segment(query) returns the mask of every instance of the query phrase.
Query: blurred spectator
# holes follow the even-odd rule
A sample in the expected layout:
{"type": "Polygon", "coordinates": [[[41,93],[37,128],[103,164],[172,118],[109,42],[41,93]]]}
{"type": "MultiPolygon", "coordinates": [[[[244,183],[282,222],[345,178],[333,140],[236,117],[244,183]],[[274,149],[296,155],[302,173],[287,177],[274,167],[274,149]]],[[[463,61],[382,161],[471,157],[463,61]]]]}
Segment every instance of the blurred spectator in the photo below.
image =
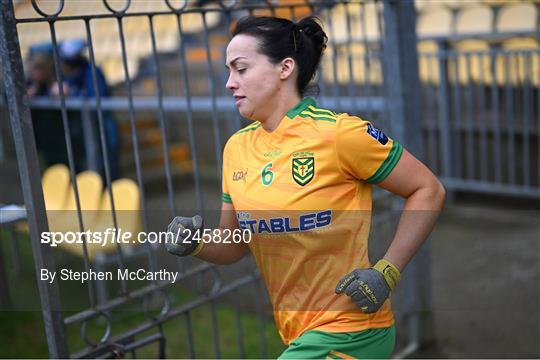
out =
{"type": "MultiPolygon", "coordinates": [[[[60,111],[55,109],[32,109],[31,114],[37,150],[43,158],[46,167],[58,163],[68,164],[68,162],[63,123],[60,111]]],[[[49,43],[34,45],[30,50],[27,61],[28,67],[28,72],[26,84],[27,94],[30,98],[47,96],[51,96],[51,87],[55,81],[55,74],[52,53],[52,45],[49,43]]],[[[84,150],[74,149],[76,157],[75,161],[81,171],[84,160],[84,150]],[[82,150],[82,155],[78,157],[77,156],[82,150]]],[[[74,142],[77,131],[73,131],[70,126],[72,142],[74,142]]]]}
{"type": "MultiPolygon", "coordinates": [[[[94,84],[91,65],[83,53],[87,45],[85,41],[81,40],[68,40],[61,43],[59,49],[61,68],[64,83],[63,86],[65,97],[95,97],[97,93],[94,84]]],[[[120,139],[117,122],[110,111],[103,111],[103,123],[105,131],[106,144],[111,177],[113,180],[119,178],[119,161],[120,139]]],[[[110,91],[103,73],[100,68],[96,66],[97,88],[101,97],[106,97],[110,95],[110,91]]],[[[105,167],[99,139],[95,139],[98,152],[98,170],[103,177],[105,167]]],[[[91,114],[91,122],[96,130],[94,134],[99,134],[97,113],[94,110],[91,114]]],[[[55,84],[52,88],[52,94],[57,96],[59,91],[58,84],[55,84]]],[[[72,115],[80,117],[80,112],[72,115]]]]}

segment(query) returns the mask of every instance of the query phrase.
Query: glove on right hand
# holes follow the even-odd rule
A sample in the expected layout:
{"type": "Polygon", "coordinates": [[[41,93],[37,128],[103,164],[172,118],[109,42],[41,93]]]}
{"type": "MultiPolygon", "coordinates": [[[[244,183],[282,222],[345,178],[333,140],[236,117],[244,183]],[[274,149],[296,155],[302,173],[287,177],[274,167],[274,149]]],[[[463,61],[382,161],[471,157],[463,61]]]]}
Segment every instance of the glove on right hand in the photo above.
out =
{"type": "Polygon", "coordinates": [[[388,297],[399,281],[401,276],[400,272],[397,267],[384,258],[377,262],[373,268],[367,269],[355,269],[340,280],[335,289],[336,294],[344,293],[349,296],[364,313],[373,313],[378,311],[388,297]]]}

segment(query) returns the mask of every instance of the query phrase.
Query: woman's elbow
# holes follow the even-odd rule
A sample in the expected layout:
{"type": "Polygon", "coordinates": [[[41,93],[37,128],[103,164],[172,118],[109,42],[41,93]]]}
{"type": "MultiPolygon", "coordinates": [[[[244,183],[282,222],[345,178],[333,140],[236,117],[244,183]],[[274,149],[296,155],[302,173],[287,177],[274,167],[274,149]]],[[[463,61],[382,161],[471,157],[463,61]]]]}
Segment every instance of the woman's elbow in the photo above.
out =
{"type": "Polygon", "coordinates": [[[213,262],[219,265],[230,265],[235,263],[241,260],[245,256],[248,251],[248,247],[244,244],[230,244],[227,249],[223,249],[219,257],[216,257],[213,262]]]}
{"type": "Polygon", "coordinates": [[[444,186],[436,177],[433,185],[432,188],[432,199],[434,204],[438,210],[442,210],[442,207],[443,209],[446,198],[446,190],[444,186]]]}

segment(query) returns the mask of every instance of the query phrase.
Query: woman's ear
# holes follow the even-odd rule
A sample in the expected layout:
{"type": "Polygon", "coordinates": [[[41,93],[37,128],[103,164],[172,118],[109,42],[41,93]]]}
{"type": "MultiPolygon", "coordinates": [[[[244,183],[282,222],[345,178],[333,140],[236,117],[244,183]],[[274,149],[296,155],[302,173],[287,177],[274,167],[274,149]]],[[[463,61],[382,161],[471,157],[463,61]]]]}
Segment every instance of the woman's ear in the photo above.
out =
{"type": "Polygon", "coordinates": [[[293,58],[289,57],[287,58],[286,58],[281,61],[280,78],[281,80],[285,80],[290,77],[293,73],[296,66],[295,60],[293,58]]]}

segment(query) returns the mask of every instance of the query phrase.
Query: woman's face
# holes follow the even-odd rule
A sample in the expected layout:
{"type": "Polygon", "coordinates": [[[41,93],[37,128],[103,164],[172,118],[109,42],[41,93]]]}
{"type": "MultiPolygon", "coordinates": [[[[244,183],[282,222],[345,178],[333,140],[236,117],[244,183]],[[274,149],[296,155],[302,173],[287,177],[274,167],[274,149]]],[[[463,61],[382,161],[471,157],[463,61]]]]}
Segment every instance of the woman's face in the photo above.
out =
{"type": "Polygon", "coordinates": [[[226,55],[226,66],[229,70],[229,77],[226,86],[232,92],[235,99],[237,108],[242,116],[252,120],[263,121],[271,115],[276,103],[279,100],[277,95],[281,87],[280,74],[280,64],[272,64],[266,55],[259,53],[257,49],[260,40],[252,36],[241,34],[235,36],[230,42],[227,48],[226,55]]]}

